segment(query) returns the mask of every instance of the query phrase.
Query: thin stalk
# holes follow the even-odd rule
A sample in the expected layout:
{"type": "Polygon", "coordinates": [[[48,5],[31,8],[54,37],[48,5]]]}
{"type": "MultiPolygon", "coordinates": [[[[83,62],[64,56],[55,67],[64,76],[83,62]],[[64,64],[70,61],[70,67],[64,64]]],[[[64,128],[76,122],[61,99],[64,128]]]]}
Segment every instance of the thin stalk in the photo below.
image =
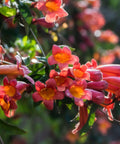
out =
{"type": "Polygon", "coordinates": [[[9,64],[7,65],[12,65],[14,64],[3,60],[0,60],[0,63],[9,64]]]}
{"type": "Polygon", "coordinates": [[[4,144],[4,143],[1,136],[0,137],[0,144],[4,144]]]}
{"type": "Polygon", "coordinates": [[[42,52],[44,57],[46,57],[46,56],[43,50],[41,45],[38,40],[32,29],[30,27],[30,30],[34,38],[38,44],[40,49],[41,49],[42,52]]]}

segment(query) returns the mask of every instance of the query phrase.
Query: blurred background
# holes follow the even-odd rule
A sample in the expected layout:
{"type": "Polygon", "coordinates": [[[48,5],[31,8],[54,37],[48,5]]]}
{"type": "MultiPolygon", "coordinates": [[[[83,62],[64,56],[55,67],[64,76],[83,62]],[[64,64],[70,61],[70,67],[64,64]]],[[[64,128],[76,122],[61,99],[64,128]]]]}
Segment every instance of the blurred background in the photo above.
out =
{"type": "MultiPolygon", "coordinates": [[[[74,54],[78,55],[80,59],[81,65],[94,58],[97,60],[98,64],[104,64],[113,63],[120,64],[120,39],[119,41],[120,33],[120,1],[118,0],[63,0],[65,10],[69,13],[68,17],[63,18],[58,21],[53,28],[47,28],[38,24],[32,24],[32,28],[34,29],[38,39],[45,52],[46,56],[51,53],[51,49],[53,44],[62,45],[66,45],[70,46],[74,54]]],[[[120,110],[119,103],[117,103],[113,112],[115,120],[111,122],[104,113],[98,111],[96,112],[97,120],[86,136],[80,137],[79,134],[73,135],[71,132],[77,122],[74,118],[77,114],[77,107],[73,106],[65,105],[55,106],[53,111],[48,111],[42,104],[38,105],[33,103],[31,90],[32,91],[33,87],[31,86],[23,96],[21,100],[18,103],[18,108],[16,112],[14,117],[10,118],[6,118],[2,110],[0,110],[0,118],[5,120],[10,123],[18,126],[26,131],[26,134],[21,136],[19,135],[6,135],[5,133],[1,136],[6,144],[120,144],[120,127],[119,123],[120,117],[120,110]]],[[[35,56],[42,56],[41,52],[38,45],[30,32],[27,36],[26,34],[27,30],[22,25],[19,19],[19,15],[15,17],[8,18],[0,14],[0,40],[7,52],[5,55],[5,60],[11,62],[15,63],[15,57],[17,50],[24,57],[28,56],[34,60],[35,56]]],[[[39,69],[39,64],[29,65],[28,66],[33,72],[31,75],[36,81],[42,72],[39,69]],[[36,75],[33,75],[34,72],[36,75]]],[[[31,12],[34,16],[34,14],[31,7],[31,12]]],[[[9,6],[9,2],[5,4],[9,6]]],[[[0,131],[2,131],[1,127],[0,131]]]]}

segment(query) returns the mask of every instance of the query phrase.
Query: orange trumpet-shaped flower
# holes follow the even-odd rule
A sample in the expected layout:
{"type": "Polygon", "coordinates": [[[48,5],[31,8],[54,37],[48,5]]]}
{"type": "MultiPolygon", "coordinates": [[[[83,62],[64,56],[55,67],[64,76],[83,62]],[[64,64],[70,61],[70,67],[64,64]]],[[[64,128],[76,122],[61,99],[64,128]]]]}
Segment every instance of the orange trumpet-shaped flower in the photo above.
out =
{"type": "Polygon", "coordinates": [[[67,68],[69,64],[74,64],[75,62],[79,62],[79,58],[76,56],[71,54],[71,50],[66,46],[65,46],[61,49],[59,46],[55,45],[53,45],[52,50],[52,57],[51,55],[48,59],[48,63],[51,65],[58,64],[58,65],[60,69],[67,68]]]}
{"type": "Polygon", "coordinates": [[[16,101],[20,99],[21,97],[22,92],[26,90],[27,84],[23,82],[17,82],[17,80],[15,79],[9,81],[7,77],[6,76],[3,80],[3,84],[5,85],[1,86],[0,87],[0,105],[3,110],[5,114],[5,115],[9,117],[10,116],[9,114],[10,110],[15,110],[17,108],[16,101]]]}
{"type": "Polygon", "coordinates": [[[119,39],[117,35],[115,34],[110,30],[105,30],[107,31],[102,31],[100,36],[99,39],[99,40],[112,43],[114,44],[118,43],[119,39]]]}
{"type": "Polygon", "coordinates": [[[119,91],[120,93],[120,77],[112,76],[110,77],[105,77],[104,80],[108,82],[108,86],[106,90],[106,91],[116,94],[117,98],[118,97],[120,96],[119,91]]]}
{"type": "Polygon", "coordinates": [[[116,76],[118,76],[119,78],[120,74],[120,65],[118,64],[106,64],[108,65],[103,65],[97,66],[97,70],[98,69],[103,73],[103,77],[116,76]]]}
{"type": "Polygon", "coordinates": [[[81,64],[77,62],[77,64],[76,62],[73,66],[72,73],[76,79],[87,79],[88,80],[90,76],[88,72],[87,71],[87,66],[85,65],[79,65],[81,64]]]}
{"type": "Polygon", "coordinates": [[[56,82],[57,89],[60,91],[65,91],[66,87],[67,87],[72,84],[73,80],[69,78],[66,76],[64,76],[64,71],[63,74],[61,70],[61,73],[56,72],[55,70],[51,70],[50,74],[50,78],[53,78],[56,82]]]}
{"type": "Polygon", "coordinates": [[[92,59],[91,62],[89,61],[84,65],[88,66],[86,67],[90,69],[93,68],[95,69],[97,67],[97,63],[95,59],[92,59]]]}
{"type": "Polygon", "coordinates": [[[66,96],[71,97],[69,98],[74,98],[75,104],[79,106],[83,106],[84,104],[83,100],[85,99],[86,100],[91,100],[92,98],[91,92],[90,91],[86,89],[87,85],[86,81],[84,80],[80,80],[82,81],[75,81],[67,88],[65,92],[66,96]]]}
{"type": "Polygon", "coordinates": [[[42,83],[39,81],[36,82],[35,85],[37,92],[33,93],[32,97],[33,97],[34,102],[43,101],[43,102],[47,109],[48,108],[50,110],[54,109],[53,108],[54,100],[60,100],[64,98],[64,96],[63,92],[60,92],[56,90],[56,83],[54,79],[50,79],[46,81],[46,85],[42,83]]]}
{"type": "Polygon", "coordinates": [[[34,84],[34,80],[30,77],[28,75],[31,71],[25,66],[21,64],[22,62],[20,57],[18,56],[16,57],[17,61],[17,64],[5,65],[0,65],[0,75],[7,75],[7,76],[9,79],[13,79],[19,76],[22,76],[26,78],[33,84],[34,84]]]}
{"type": "Polygon", "coordinates": [[[94,32],[94,31],[102,28],[105,24],[105,20],[103,16],[100,12],[95,9],[89,8],[85,9],[81,14],[81,20],[89,27],[92,32],[94,32]]]}
{"type": "Polygon", "coordinates": [[[33,6],[41,11],[42,11],[42,12],[45,17],[46,22],[51,23],[52,23],[56,22],[59,18],[67,16],[68,14],[62,7],[62,0],[44,0],[46,1],[42,0],[41,1],[35,2],[32,4],[33,6]]]}

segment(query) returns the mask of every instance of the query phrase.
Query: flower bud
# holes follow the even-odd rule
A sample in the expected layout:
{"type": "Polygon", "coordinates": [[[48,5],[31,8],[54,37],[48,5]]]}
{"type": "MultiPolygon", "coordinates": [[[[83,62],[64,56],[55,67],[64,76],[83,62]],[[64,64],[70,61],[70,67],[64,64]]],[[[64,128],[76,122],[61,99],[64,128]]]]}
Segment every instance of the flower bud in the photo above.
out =
{"type": "Polygon", "coordinates": [[[97,67],[98,71],[99,70],[103,73],[103,77],[114,76],[120,76],[120,65],[116,64],[109,64],[107,65],[102,65],[97,67]]]}
{"type": "Polygon", "coordinates": [[[98,90],[103,90],[107,88],[108,87],[108,83],[104,80],[96,82],[88,82],[87,87],[91,89],[98,90]]]}
{"type": "Polygon", "coordinates": [[[33,19],[32,22],[33,24],[42,26],[47,28],[51,28],[54,27],[54,23],[49,23],[45,21],[45,18],[40,18],[36,19],[33,19]]]}
{"type": "Polygon", "coordinates": [[[90,92],[91,90],[92,96],[92,101],[95,103],[100,104],[104,102],[104,96],[103,92],[100,92],[95,90],[89,89],[90,92]]]}
{"type": "Polygon", "coordinates": [[[102,74],[100,70],[92,69],[87,69],[87,71],[90,75],[90,81],[98,81],[102,80],[102,74]]]}

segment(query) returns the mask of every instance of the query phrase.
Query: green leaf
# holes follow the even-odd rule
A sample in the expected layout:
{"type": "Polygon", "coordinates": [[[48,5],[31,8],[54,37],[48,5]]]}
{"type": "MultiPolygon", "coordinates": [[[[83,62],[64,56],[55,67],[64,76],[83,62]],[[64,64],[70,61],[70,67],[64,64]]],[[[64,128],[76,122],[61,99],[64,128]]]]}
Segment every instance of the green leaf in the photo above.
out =
{"type": "Polygon", "coordinates": [[[27,133],[23,130],[19,128],[18,127],[5,122],[6,121],[4,121],[0,119],[0,127],[1,127],[0,131],[0,135],[2,135],[4,133],[9,135],[14,134],[12,135],[23,134],[27,133]]]}
{"type": "Polygon", "coordinates": [[[89,116],[87,122],[80,131],[80,135],[82,136],[85,135],[92,126],[94,124],[95,118],[95,111],[97,110],[98,106],[99,105],[93,104],[92,104],[89,114],[89,116]]]}
{"type": "Polygon", "coordinates": [[[66,105],[70,111],[72,109],[73,105],[71,102],[70,104],[66,104],[66,105]]]}
{"type": "Polygon", "coordinates": [[[21,3],[20,5],[19,3],[19,8],[20,12],[24,18],[24,20],[25,20],[27,24],[31,24],[32,18],[32,16],[28,6],[25,4],[21,3]]]}
{"type": "Polygon", "coordinates": [[[16,9],[14,8],[10,8],[6,6],[2,6],[4,7],[0,7],[0,14],[5,15],[3,16],[10,17],[16,15],[16,9]]]}
{"type": "Polygon", "coordinates": [[[26,66],[27,64],[27,67],[30,63],[30,57],[29,56],[27,57],[22,57],[22,59],[26,66]]]}
{"type": "Polygon", "coordinates": [[[36,56],[37,60],[41,61],[39,62],[47,63],[47,61],[46,57],[44,57],[36,56]]]}

